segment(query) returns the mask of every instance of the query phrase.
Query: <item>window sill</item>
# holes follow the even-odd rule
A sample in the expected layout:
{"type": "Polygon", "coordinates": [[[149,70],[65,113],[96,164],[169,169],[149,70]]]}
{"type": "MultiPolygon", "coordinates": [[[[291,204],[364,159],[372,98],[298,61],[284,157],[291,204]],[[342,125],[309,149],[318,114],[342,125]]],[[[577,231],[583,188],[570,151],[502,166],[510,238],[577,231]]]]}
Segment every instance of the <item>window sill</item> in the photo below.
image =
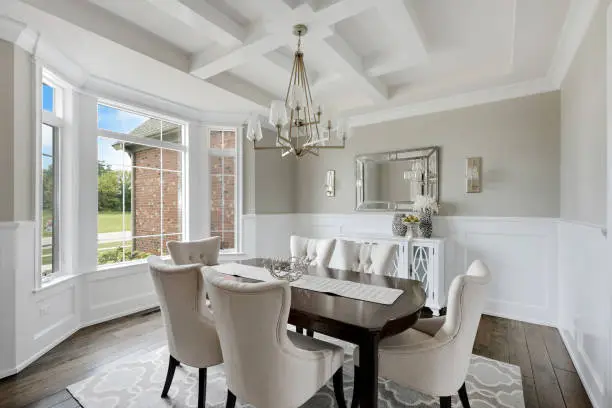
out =
{"type": "Polygon", "coordinates": [[[72,279],[79,275],[73,274],[70,275],[60,275],[49,279],[42,283],[41,282],[41,286],[32,290],[33,293],[39,293],[56,286],[62,283],[72,279]]]}

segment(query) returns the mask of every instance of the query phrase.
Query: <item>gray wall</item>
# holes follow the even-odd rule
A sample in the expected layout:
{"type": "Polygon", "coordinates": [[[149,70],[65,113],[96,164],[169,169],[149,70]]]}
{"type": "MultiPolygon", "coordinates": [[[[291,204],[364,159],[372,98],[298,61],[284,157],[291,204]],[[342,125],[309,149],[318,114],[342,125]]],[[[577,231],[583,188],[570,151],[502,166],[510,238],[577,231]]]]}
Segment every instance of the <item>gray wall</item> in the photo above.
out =
{"type": "MultiPolygon", "coordinates": [[[[255,151],[251,142],[244,140],[244,192],[244,213],[270,214],[279,213],[293,213],[296,209],[296,190],[295,186],[296,174],[296,161],[295,157],[282,158],[280,150],[261,150],[255,151]]],[[[264,129],[264,140],[260,145],[273,145],[275,135],[272,131],[264,129]]]]}
{"type": "Polygon", "coordinates": [[[32,91],[32,66],[29,54],[22,49],[4,41],[0,40],[0,192],[0,221],[34,220],[34,175],[32,113],[31,101],[32,91]]]}
{"type": "Polygon", "coordinates": [[[297,168],[297,211],[301,213],[345,213],[353,211],[355,203],[354,190],[354,157],[358,154],[436,145],[441,146],[441,214],[472,216],[528,216],[559,217],[560,119],[560,92],[551,93],[527,97],[356,128],[347,149],[322,152],[320,157],[305,157],[299,160],[297,168]],[[479,194],[465,194],[465,158],[470,156],[483,156],[483,192],[479,194]],[[327,198],[324,193],[325,172],[329,169],[336,169],[337,189],[335,198],[327,198]]]}
{"type": "Polygon", "coordinates": [[[0,221],[10,221],[14,219],[13,180],[13,148],[14,100],[13,96],[14,60],[14,49],[13,45],[4,41],[0,40],[0,146],[0,221]]]}
{"type": "Polygon", "coordinates": [[[606,56],[606,0],[598,11],[562,85],[561,95],[562,105],[561,148],[561,219],[579,221],[602,225],[606,224],[606,56]]]}

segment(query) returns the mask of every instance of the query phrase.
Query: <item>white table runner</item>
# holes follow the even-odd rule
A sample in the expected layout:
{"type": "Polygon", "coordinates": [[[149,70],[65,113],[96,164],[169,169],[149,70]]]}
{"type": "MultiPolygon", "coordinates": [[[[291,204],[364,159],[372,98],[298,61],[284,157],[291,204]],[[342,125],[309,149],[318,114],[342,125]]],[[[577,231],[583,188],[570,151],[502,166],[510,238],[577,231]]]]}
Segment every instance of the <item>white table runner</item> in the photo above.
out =
{"type": "MultiPolygon", "coordinates": [[[[289,284],[292,286],[319,292],[330,293],[344,297],[360,300],[389,305],[394,303],[403,292],[401,289],[378,286],[311,275],[304,275],[298,280],[289,284]]],[[[226,263],[228,264],[217,265],[213,267],[218,272],[230,275],[235,275],[251,279],[268,282],[277,280],[264,268],[234,263],[226,263]]]]}

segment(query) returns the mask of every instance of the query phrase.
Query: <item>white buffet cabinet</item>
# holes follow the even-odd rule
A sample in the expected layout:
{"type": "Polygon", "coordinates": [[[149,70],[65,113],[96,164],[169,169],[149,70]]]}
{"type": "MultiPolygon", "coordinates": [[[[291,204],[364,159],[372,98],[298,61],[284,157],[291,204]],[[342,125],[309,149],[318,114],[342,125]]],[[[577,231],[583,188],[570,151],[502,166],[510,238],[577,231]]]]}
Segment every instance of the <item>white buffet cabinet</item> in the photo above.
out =
{"type": "Polygon", "coordinates": [[[340,239],[366,243],[393,243],[399,245],[395,265],[395,270],[389,272],[389,275],[394,276],[413,279],[421,281],[427,296],[426,306],[432,310],[435,315],[439,315],[441,309],[446,306],[446,300],[444,266],[444,238],[412,238],[366,234],[336,237],[340,239]]]}

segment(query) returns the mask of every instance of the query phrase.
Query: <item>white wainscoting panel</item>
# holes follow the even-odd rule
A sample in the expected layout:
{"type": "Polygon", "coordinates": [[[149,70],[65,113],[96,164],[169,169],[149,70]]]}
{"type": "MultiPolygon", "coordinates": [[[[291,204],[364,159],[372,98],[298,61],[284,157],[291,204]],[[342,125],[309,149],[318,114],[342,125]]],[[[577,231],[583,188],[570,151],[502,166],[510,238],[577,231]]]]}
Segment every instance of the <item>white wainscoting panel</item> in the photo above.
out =
{"type": "MultiPolygon", "coordinates": [[[[465,272],[470,263],[477,258],[483,260],[491,269],[493,276],[486,313],[540,324],[555,325],[557,320],[556,219],[538,218],[480,217],[434,217],[434,234],[445,238],[445,284],[447,291],[454,277],[465,272]]],[[[353,213],[349,214],[296,214],[295,225],[297,234],[319,238],[358,234],[371,234],[378,237],[391,234],[392,213],[353,213]]]]}
{"type": "Polygon", "coordinates": [[[609,329],[610,320],[609,301],[610,294],[609,279],[610,270],[607,264],[607,244],[601,227],[566,221],[560,221],[558,227],[559,281],[559,319],[558,326],[563,339],[592,402],[595,407],[609,407],[609,401],[606,401],[606,383],[608,374],[612,340],[609,329]]]}
{"type": "Polygon", "coordinates": [[[125,267],[105,269],[83,275],[84,295],[87,301],[83,303],[84,310],[83,325],[89,325],[108,320],[153,307],[158,305],[156,294],[148,270],[146,262],[125,267]]]}

